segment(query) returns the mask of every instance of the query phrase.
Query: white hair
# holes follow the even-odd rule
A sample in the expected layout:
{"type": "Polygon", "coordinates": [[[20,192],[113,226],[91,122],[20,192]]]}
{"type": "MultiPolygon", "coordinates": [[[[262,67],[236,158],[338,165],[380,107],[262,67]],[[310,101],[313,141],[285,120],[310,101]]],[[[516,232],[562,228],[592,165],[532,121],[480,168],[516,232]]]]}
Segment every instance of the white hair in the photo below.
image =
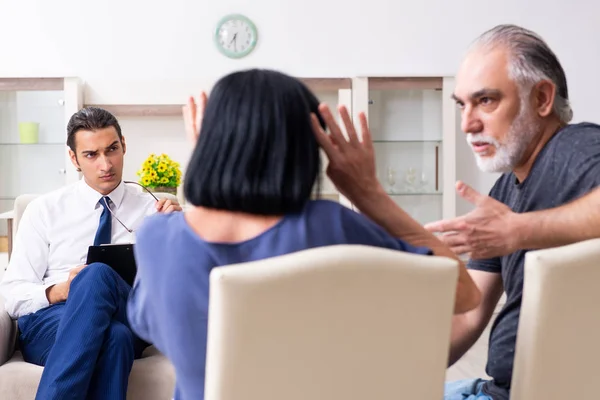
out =
{"type": "Polygon", "coordinates": [[[553,105],[553,111],[563,123],[568,123],[572,120],[573,112],[568,97],[568,88],[565,73],[557,57],[542,38],[533,32],[524,28],[514,25],[506,24],[497,26],[483,33],[474,43],[474,47],[494,47],[499,45],[506,46],[510,52],[509,67],[509,76],[519,85],[522,98],[527,98],[533,85],[542,80],[549,80],[555,84],[556,90],[553,105]]]}

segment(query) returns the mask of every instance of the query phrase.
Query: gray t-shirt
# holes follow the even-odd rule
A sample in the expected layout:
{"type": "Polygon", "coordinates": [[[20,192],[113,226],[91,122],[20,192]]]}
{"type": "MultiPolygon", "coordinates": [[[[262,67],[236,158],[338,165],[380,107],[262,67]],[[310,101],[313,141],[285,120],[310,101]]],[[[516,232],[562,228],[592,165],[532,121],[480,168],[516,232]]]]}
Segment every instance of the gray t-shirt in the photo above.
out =
{"type": "MultiPolygon", "coordinates": [[[[490,196],[509,206],[512,210],[519,213],[552,208],[569,202],[587,193],[600,184],[600,125],[588,123],[580,123],[566,126],[558,131],[540,152],[528,176],[523,182],[518,183],[514,173],[506,173],[499,178],[490,192],[490,196]]],[[[506,303],[498,315],[492,327],[489,343],[488,360],[486,371],[494,380],[484,385],[484,392],[496,400],[508,400],[512,373],[517,332],[523,289],[523,271],[525,250],[521,250],[506,256],[483,260],[471,260],[467,268],[501,274],[507,298],[506,303]]]]}

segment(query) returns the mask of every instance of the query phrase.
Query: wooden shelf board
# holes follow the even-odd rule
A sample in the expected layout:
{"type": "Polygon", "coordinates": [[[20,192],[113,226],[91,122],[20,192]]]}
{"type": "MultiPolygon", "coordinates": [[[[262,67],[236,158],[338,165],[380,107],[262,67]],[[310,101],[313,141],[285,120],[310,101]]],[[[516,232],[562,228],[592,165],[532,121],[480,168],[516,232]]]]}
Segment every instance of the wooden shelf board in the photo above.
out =
{"type": "Polygon", "coordinates": [[[87,104],[84,106],[92,106],[104,109],[116,116],[125,117],[140,117],[153,116],[157,117],[172,116],[182,116],[182,104],[163,104],[141,105],[98,104],[87,104]]]}
{"type": "MultiPolygon", "coordinates": [[[[93,106],[105,109],[116,116],[123,117],[135,117],[154,116],[158,117],[167,116],[182,116],[182,108],[183,104],[148,104],[144,105],[138,104],[87,104],[84,106],[93,106]]],[[[321,91],[330,91],[342,89],[349,89],[353,86],[350,78],[300,78],[300,80],[312,90],[316,92],[321,91]]]]}
{"type": "Polygon", "coordinates": [[[301,81],[313,91],[327,91],[343,89],[352,89],[352,80],[349,78],[300,78],[301,81]]]}
{"type": "Polygon", "coordinates": [[[443,85],[443,78],[439,77],[416,77],[412,78],[404,77],[370,77],[368,80],[370,90],[401,90],[414,89],[412,90],[434,89],[441,90],[443,85]]]}
{"type": "Polygon", "coordinates": [[[31,91],[64,90],[64,78],[0,78],[0,91],[31,91]]]}

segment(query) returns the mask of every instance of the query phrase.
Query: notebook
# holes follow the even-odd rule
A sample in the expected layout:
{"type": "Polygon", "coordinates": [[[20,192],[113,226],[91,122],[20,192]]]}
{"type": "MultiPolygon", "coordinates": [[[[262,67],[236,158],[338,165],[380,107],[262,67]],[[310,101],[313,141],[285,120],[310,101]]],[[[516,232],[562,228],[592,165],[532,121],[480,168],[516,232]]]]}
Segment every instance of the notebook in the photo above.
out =
{"type": "Polygon", "coordinates": [[[100,262],[108,265],[120,275],[126,283],[132,286],[137,272],[137,268],[134,253],[134,244],[106,244],[108,245],[93,246],[89,246],[86,264],[90,264],[96,262],[100,262]]]}

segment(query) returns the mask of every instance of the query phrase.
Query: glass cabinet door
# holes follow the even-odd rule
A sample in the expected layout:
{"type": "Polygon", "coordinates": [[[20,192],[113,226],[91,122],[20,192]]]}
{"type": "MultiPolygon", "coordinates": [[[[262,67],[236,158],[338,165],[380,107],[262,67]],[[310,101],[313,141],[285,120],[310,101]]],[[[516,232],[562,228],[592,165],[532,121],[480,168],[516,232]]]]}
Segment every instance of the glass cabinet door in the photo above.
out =
{"type": "Polygon", "coordinates": [[[365,78],[362,99],[360,88],[353,88],[358,91],[354,98],[367,103],[366,109],[375,152],[377,176],[386,191],[393,200],[414,218],[423,224],[452,216],[452,203],[455,193],[445,193],[454,180],[453,166],[453,157],[445,161],[444,158],[453,153],[454,140],[447,127],[451,125],[446,121],[444,109],[450,104],[443,98],[451,95],[444,90],[444,78],[365,78]],[[445,147],[450,135],[450,148],[445,147]]]}
{"type": "MultiPolygon", "coordinates": [[[[306,85],[310,88],[321,103],[326,103],[329,107],[334,117],[341,126],[342,124],[338,111],[338,105],[345,105],[351,114],[352,96],[351,88],[352,82],[350,78],[308,78],[303,80],[306,85]]],[[[328,177],[326,173],[328,162],[325,152],[321,149],[321,156],[322,166],[320,180],[321,185],[320,190],[320,198],[331,200],[350,206],[350,204],[337,190],[335,186],[328,177]]],[[[316,186],[315,189],[315,194],[312,198],[316,198],[316,186]]]]}
{"type": "MultiPolygon", "coordinates": [[[[24,194],[39,194],[46,193],[65,185],[69,176],[66,163],[68,159],[66,140],[66,114],[71,111],[75,112],[78,107],[70,104],[71,100],[65,90],[65,83],[63,79],[17,79],[0,79],[0,170],[2,174],[0,181],[0,213],[12,210],[15,197],[24,194]]],[[[0,224],[0,237],[7,234],[5,224],[0,224]]]]}

